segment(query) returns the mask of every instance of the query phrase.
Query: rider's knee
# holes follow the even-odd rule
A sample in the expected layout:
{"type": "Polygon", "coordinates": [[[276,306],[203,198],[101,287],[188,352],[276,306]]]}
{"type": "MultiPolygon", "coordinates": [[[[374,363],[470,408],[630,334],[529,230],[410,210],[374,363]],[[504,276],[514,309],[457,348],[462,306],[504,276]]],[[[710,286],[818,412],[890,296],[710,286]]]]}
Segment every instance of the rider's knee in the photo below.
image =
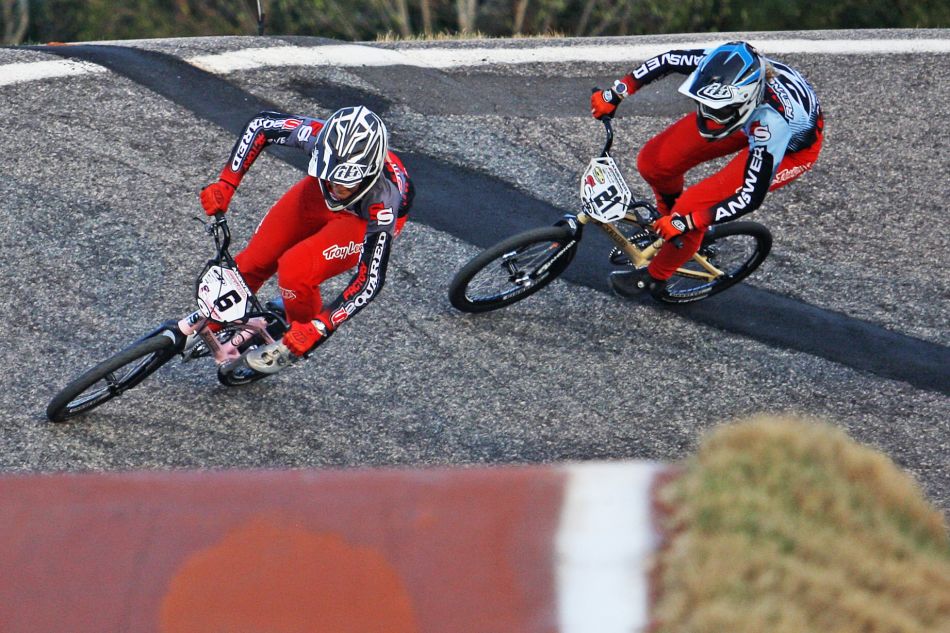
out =
{"type": "Polygon", "coordinates": [[[310,256],[304,253],[299,252],[294,249],[290,249],[279,258],[277,270],[278,282],[281,288],[296,289],[303,289],[309,285],[309,278],[313,263],[310,256]]]}
{"type": "Polygon", "coordinates": [[[637,167],[638,171],[645,180],[652,185],[682,176],[674,166],[665,164],[660,157],[659,144],[652,141],[646,144],[637,155],[637,167]]]}

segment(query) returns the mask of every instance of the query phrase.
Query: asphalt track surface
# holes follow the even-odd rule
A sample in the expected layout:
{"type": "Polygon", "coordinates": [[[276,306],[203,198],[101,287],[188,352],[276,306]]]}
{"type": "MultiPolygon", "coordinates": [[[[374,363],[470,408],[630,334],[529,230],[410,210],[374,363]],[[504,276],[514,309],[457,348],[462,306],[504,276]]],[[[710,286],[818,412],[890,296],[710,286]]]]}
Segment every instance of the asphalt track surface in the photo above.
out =
{"type": "MultiPolygon", "coordinates": [[[[919,478],[931,497],[947,509],[950,366],[947,326],[948,280],[926,253],[946,252],[946,237],[929,235],[915,243],[919,256],[902,268],[899,252],[908,248],[903,227],[935,225],[946,209],[947,140],[926,103],[944,103],[946,88],[935,74],[946,55],[787,58],[816,84],[833,131],[816,171],[769,199],[754,217],[776,233],[776,251],[751,281],[708,301],[674,309],[619,301],[606,293],[606,242],[590,229],[565,281],[505,312],[474,317],[453,313],[443,291],[454,270],[481,248],[526,228],[550,224],[572,206],[577,174],[600,143],[597,126],[583,115],[590,84],[601,84],[624,68],[528,65],[442,71],[425,68],[269,69],[218,76],[181,61],[191,54],[243,44],[232,40],[16,49],[15,56],[82,58],[110,69],[108,74],[2,87],[6,111],[29,119],[29,131],[3,143],[12,163],[3,193],[10,206],[3,266],[15,313],[44,344],[36,348],[11,331],[8,360],[34,358],[37,372],[17,373],[2,397],[5,440],[0,462],[8,470],[487,463],[604,458],[676,459],[694,447],[704,427],[754,412],[791,412],[828,419],[863,441],[878,446],[919,478]],[[230,392],[214,384],[210,368],[174,367],[141,389],[73,424],[53,428],[42,420],[42,408],[65,378],[134,337],[131,328],[179,313],[206,246],[186,218],[194,214],[194,192],[217,172],[244,121],[262,108],[320,114],[353,101],[366,103],[384,115],[419,190],[412,228],[398,243],[384,297],[326,348],[328,362],[299,367],[264,386],[230,392]],[[891,74],[895,95],[884,95],[886,142],[848,135],[867,122],[854,102],[870,69],[891,74]],[[883,211],[883,199],[910,202],[902,218],[880,217],[881,229],[862,232],[858,221],[883,211]],[[868,174],[867,182],[884,188],[887,199],[859,183],[870,167],[898,172],[868,174]],[[132,278],[154,291],[143,296],[130,289],[132,278]],[[917,135],[931,139],[931,148],[916,146],[917,135]],[[901,99],[908,89],[921,90],[917,99],[901,99]],[[771,200],[784,211],[768,217],[771,200]]],[[[250,231],[263,208],[300,174],[307,157],[283,149],[256,165],[235,201],[235,233],[250,231]]],[[[638,95],[640,107],[623,133],[643,138],[686,110],[670,82],[638,95]]],[[[322,45],[327,41],[293,39],[297,45],[322,45]]]]}
{"type": "MultiPolygon", "coordinates": [[[[674,308],[685,317],[773,344],[817,355],[852,367],[950,394],[947,368],[950,364],[950,348],[908,337],[840,313],[824,310],[746,285],[706,302],[674,308]]],[[[419,210],[412,218],[480,246],[487,246],[527,228],[545,225],[557,209],[478,174],[466,173],[433,157],[410,152],[404,158],[413,164],[420,193],[419,210]],[[451,199],[461,199],[471,190],[483,192],[480,201],[494,231],[474,231],[464,209],[453,209],[454,213],[445,213],[451,199]],[[518,215],[507,214],[504,210],[518,208],[518,215]]],[[[216,76],[162,53],[104,46],[70,46],[45,49],[65,57],[97,63],[153,91],[194,113],[198,117],[238,134],[246,123],[248,106],[255,111],[280,110],[279,105],[254,97],[216,76]]],[[[606,291],[605,281],[611,268],[606,259],[587,249],[566,273],[566,279],[606,291]]],[[[275,148],[274,154],[305,172],[308,157],[287,148],[275,148]]],[[[351,95],[347,101],[367,103],[378,100],[364,93],[351,95]]],[[[580,85],[558,87],[564,95],[583,91],[580,85]]],[[[403,80],[399,85],[416,85],[421,76],[403,80]]],[[[466,92],[485,90],[485,86],[462,88],[466,92]]],[[[379,110],[389,109],[385,103],[372,103],[379,110]]]]}

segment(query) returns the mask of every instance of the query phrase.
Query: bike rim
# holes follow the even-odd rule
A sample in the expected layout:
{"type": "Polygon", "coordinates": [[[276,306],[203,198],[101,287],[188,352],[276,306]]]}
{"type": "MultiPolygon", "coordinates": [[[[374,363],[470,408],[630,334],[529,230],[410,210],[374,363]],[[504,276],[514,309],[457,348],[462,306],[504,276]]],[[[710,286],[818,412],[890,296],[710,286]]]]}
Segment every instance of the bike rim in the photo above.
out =
{"type": "Polygon", "coordinates": [[[104,398],[111,398],[119,395],[129,388],[130,384],[136,376],[147,369],[150,365],[163,351],[159,350],[148,354],[106,375],[91,385],[67,403],[66,410],[70,412],[79,412],[85,408],[96,404],[104,398]]]}
{"type": "Polygon", "coordinates": [[[733,281],[747,269],[749,265],[759,254],[759,242],[754,235],[747,234],[737,234],[720,237],[708,245],[701,248],[699,254],[705,257],[710,264],[723,273],[722,275],[711,279],[701,277],[710,275],[708,269],[692,258],[680,267],[681,272],[676,273],[667,283],[666,292],[673,297],[686,297],[706,294],[716,287],[733,281]],[[691,271],[696,277],[690,276],[691,271]]]}
{"type": "Polygon", "coordinates": [[[542,282],[550,275],[551,267],[556,257],[563,255],[564,251],[559,252],[564,243],[555,239],[533,243],[518,249],[506,253],[477,272],[468,283],[465,292],[466,298],[472,302],[499,301],[527,292],[542,282]]]}

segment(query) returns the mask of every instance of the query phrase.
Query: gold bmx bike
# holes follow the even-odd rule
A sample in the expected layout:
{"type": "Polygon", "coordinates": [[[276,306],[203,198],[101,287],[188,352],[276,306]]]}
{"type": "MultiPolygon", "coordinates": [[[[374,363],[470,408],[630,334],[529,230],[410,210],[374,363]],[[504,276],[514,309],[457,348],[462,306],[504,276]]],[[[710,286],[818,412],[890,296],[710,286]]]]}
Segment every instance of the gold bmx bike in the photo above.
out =
{"type": "MultiPolygon", "coordinates": [[[[615,244],[608,257],[611,264],[620,267],[645,268],[665,241],[650,227],[661,216],[652,202],[634,196],[609,152],[613,142],[612,120],[606,117],[601,120],[605,128],[606,140],[600,156],[591,160],[581,179],[580,192],[583,208],[579,213],[565,215],[556,225],[528,230],[486,249],[461,268],[450,283],[449,298],[452,305],[461,311],[474,313],[494,310],[513,304],[539,291],[564,272],[574,257],[585,226],[591,224],[603,230],[615,244]]],[[[683,303],[705,299],[740,282],[762,264],[771,249],[772,235],[764,225],[748,221],[736,221],[709,227],[696,254],[675,272],[664,288],[654,295],[660,302],[683,303]]]]}

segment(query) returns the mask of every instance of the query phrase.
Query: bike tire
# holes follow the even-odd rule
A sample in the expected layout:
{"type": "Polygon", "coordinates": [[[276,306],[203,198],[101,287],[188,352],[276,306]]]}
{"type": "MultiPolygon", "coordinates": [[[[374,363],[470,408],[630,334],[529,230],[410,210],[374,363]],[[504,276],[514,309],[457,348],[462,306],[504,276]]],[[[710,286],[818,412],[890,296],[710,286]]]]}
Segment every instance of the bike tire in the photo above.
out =
{"type": "Polygon", "coordinates": [[[467,263],[455,276],[449,286],[449,300],[454,307],[462,312],[477,313],[499,309],[524,299],[545,287],[565,270],[575,255],[577,248],[577,242],[572,231],[563,225],[533,229],[511,237],[487,249],[467,263]],[[500,289],[483,294],[479,283],[473,283],[481,273],[486,273],[486,277],[493,277],[500,282],[500,289]]]}
{"type": "Polygon", "coordinates": [[[217,371],[218,381],[223,385],[230,387],[237,387],[247,385],[265,378],[272,375],[255,371],[249,367],[245,361],[241,360],[234,366],[226,370],[220,366],[217,371]]]}
{"type": "MultiPolygon", "coordinates": [[[[766,227],[756,222],[739,222],[715,225],[708,230],[698,252],[707,257],[710,262],[726,274],[709,281],[701,282],[687,276],[676,274],[668,281],[666,287],[655,296],[661,301],[668,303],[686,303],[700,300],[716,294],[740,282],[760,266],[770,252],[772,244],[772,235],[766,227]]],[[[682,266],[698,270],[701,268],[693,259],[682,266]]]]}
{"type": "Polygon", "coordinates": [[[66,386],[52,399],[47,408],[47,418],[53,422],[62,422],[97,407],[118,396],[139,383],[158,369],[174,356],[177,351],[175,339],[171,333],[166,331],[137,342],[87,371],[66,386]],[[127,371],[123,374],[119,374],[123,370],[127,371]]]}

